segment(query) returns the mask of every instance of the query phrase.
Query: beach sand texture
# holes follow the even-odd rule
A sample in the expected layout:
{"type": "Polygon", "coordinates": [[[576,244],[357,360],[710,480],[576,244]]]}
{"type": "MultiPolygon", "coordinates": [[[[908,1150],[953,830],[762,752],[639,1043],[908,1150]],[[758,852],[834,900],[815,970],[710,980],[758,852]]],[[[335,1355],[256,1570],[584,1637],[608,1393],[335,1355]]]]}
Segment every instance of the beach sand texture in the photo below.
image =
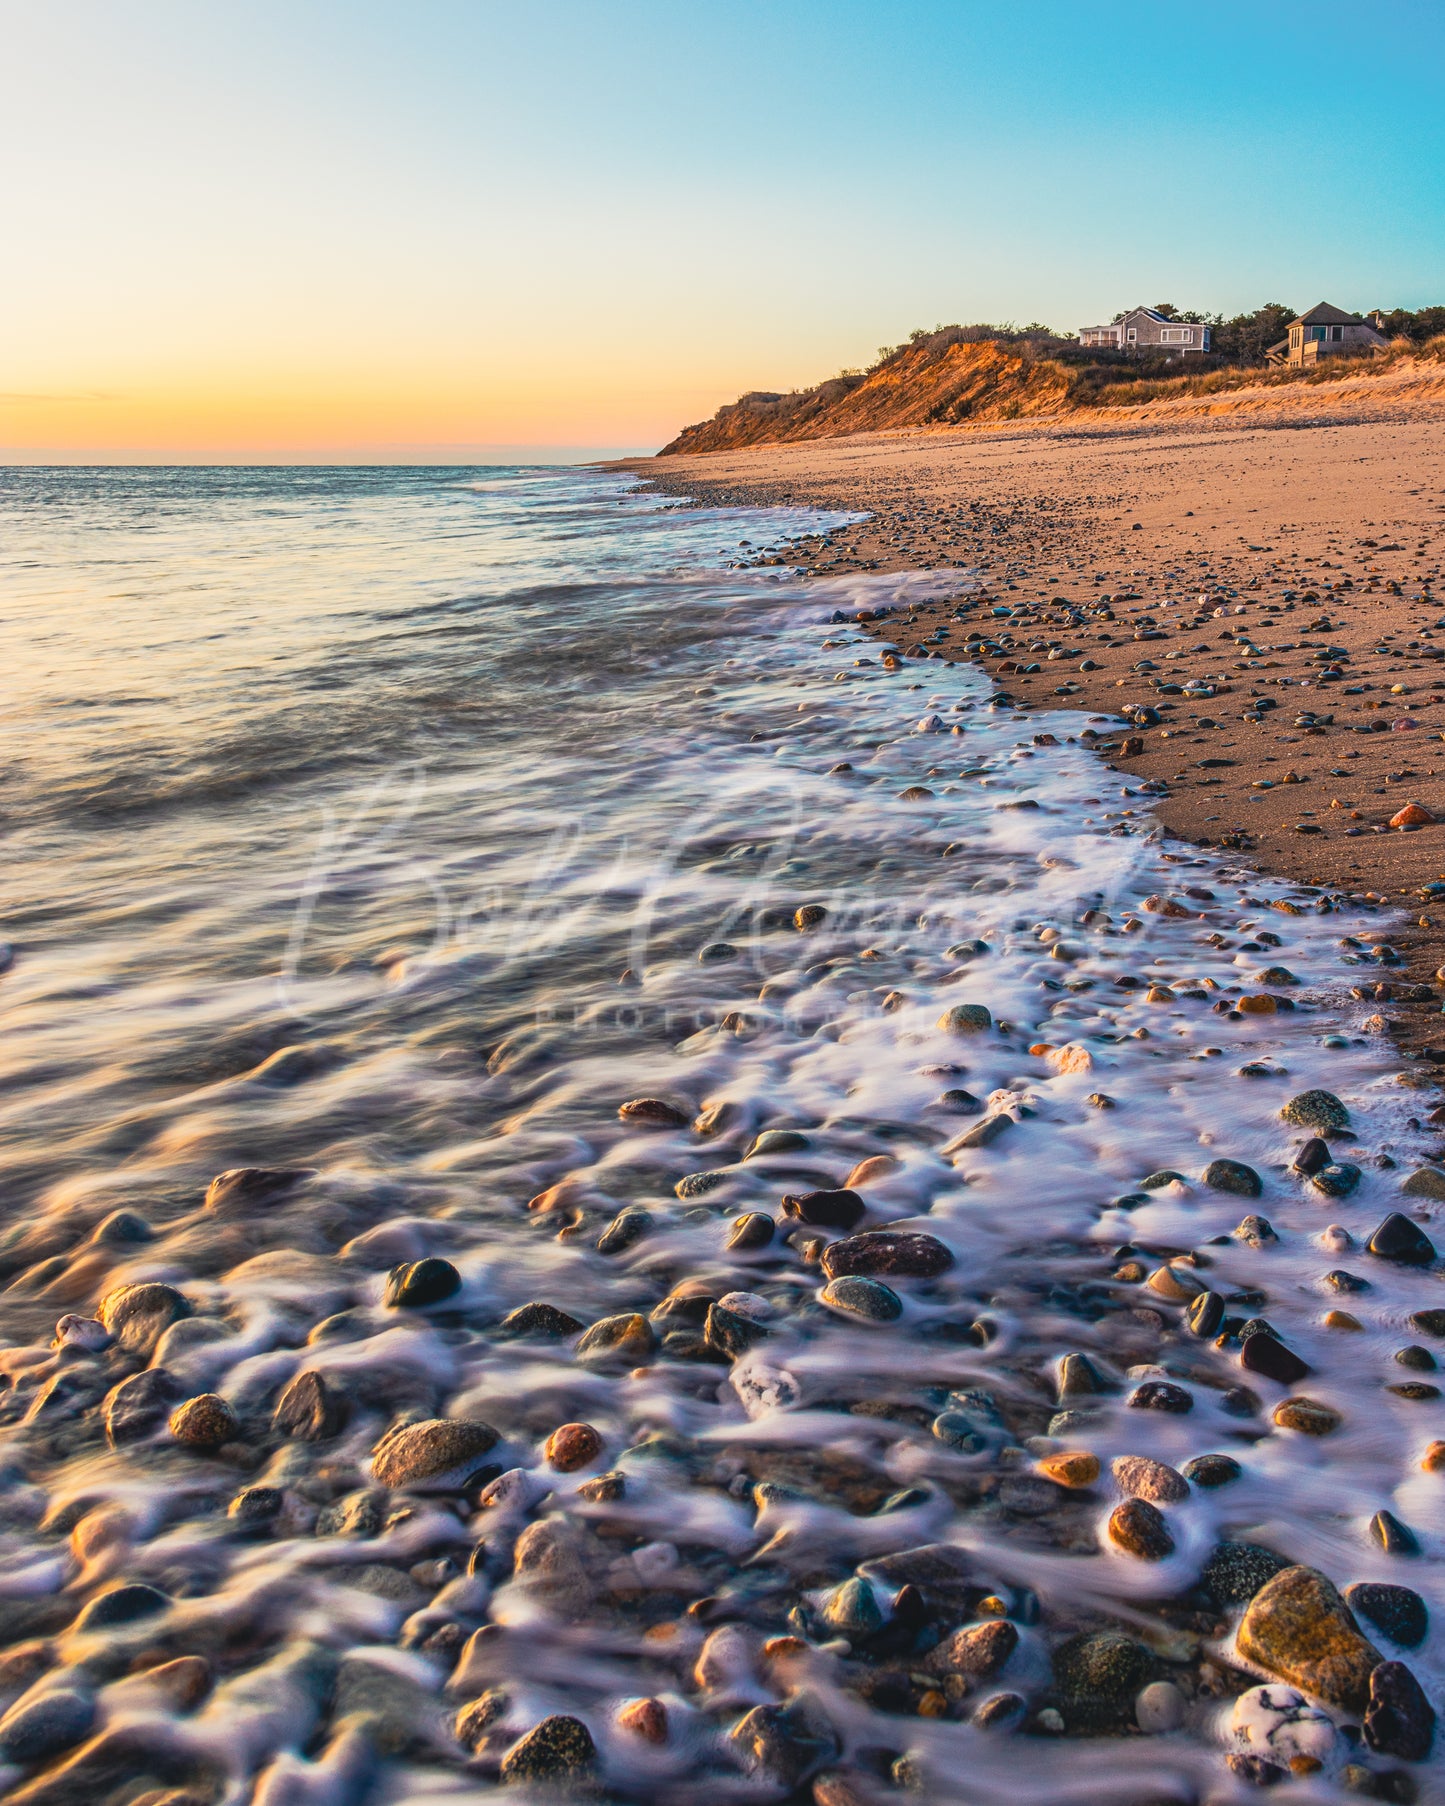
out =
{"type": "Polygon", "coordinates": [[[1095,724],[1171,836],[1239,848],[1280,876],[1384,897],[1410,911],[1395,943],[1405,964],[1378,996],[1401,1043],[1423,1051],[1444,1040],[1437,999],[1411,1003],[1397,993],[1430,982],[1445,958],[1445,899],[1432,904],[1421,888],[1445,880],[1445,824],[1393,830],[1388,823],[1411,802],[1445,822],[1445,381],[1433,363],[1338,382],[1245,390],[999,427],[868,435],[636,463],[652,483],[711,502],[808,502],[867,511],[867,521],[809,544],[740,554],[758,565],[795,563],[812,575],[950,568],[979,575],[988,604],[955,621],[953,602],[934,602],[873,626],[904,658],[924,641],[929,659],[977,659],[1022,706],[1158,712],[1156,721],[1095,724]]]}

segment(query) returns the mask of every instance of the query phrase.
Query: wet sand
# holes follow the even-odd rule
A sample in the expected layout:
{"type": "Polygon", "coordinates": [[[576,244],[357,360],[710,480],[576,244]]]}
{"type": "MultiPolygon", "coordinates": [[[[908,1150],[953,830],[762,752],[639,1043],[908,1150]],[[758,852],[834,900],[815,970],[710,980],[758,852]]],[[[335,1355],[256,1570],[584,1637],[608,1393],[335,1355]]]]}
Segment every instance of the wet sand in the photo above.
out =
{"type": "Polygon", "coordinates": [[[1372,393],[1358,381],[1272,396],[1251,413],[1154,408],[1001,429],[857,437],[633,464],[652,484],[710,502],[807,502],[868,512],[857,528],[786,548],[738,544],[738,562],[798,566],[809,576],[949,568],[983,577],[980,605],[960,620],[947,600],[872,624],[904,659],[978,660],[1021,706],[1086,708],[1110,717],[1095,726],[1118,768],[1137,778],[1168,834],[1198,845],[1237,847],[1267,872],[1389,902],[1410,912],[1396,943],[1403,965],[1371,993],[1403,1047],[1445,1060],[1438,999],[1399,995],[1433,982],[1445,958],[1445,895],[1433,903],[1423,887],[1445,880],[1445,825],[1392,830],[1387,824],[1411,802],[1445,821],[1445,403],[1431,388],[1372,393]],[[1158,715],[1135,722],[1124,714],[1141,707],[1158,715]]]}

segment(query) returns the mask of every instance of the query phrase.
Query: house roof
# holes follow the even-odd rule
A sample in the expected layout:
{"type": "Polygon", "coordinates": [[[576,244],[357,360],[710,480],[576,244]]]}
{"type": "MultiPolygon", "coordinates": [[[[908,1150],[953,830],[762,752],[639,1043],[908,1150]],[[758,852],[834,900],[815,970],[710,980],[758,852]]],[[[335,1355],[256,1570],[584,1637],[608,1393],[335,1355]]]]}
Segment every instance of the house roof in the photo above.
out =
{"type": "Polygon", "coordinates": [[[1354,324],[1366,324],[1358,315],[1344,311],[1328,303],[1321,302],[1293,321],[1291,325],[1354,324]]]}

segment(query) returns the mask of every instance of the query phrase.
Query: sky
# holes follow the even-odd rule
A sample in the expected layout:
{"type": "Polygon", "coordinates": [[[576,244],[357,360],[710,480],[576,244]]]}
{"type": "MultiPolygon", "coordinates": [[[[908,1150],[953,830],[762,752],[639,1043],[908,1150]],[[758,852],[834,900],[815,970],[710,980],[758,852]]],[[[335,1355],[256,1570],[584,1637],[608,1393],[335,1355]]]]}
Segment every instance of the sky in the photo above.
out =
{"type": "Polygon", "coordinates": [[[745,390],[805,386],[935,323],[1038,320],[1068,331],[1142,301],[1231,313],[1264,303],[1414,306],[1445,301],[1445,6],[1438,0],[1259,8],[1256,0],[1164,9],[1146,31],[1117,30],[1097,7],[966,0],[628,0],[389,0],[0,0],[0,461],[498,461],[651,449],[745,390]]]}

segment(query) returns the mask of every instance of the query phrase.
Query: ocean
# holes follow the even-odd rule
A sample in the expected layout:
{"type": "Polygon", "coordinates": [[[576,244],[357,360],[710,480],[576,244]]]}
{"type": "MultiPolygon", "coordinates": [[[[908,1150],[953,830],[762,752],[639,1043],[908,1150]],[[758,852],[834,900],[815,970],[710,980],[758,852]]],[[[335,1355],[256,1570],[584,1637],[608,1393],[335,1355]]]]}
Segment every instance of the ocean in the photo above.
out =
{"type": "Polygon", "coordinates": [[[0,474],[5,892],[0,1170],[1,1784],[20,1800],[338,1802],[460,1799],[504,1782],[624,1800],[1193,1801],[1290,1775],[1294,1798],[1438,1785],[1369,1704],[1384,1661],[1438,1690],[1438,1656],[1388,1632],[1375,1594],[1319,1603],[1300,1649],[1257,1600],[1289,1566],[1442,1605],[1443,1474],[1421,1466],[1444,1421],[1430,1346],[1445,1329],[1428,1194],[1400,1189],[1439,1138],[1352,990],[1388,961],[1388,917],[1161,839],[1143,797],[1080,737],[1097,716],[1015,712],[976,668],[884,652],[855,617],[889,608],[907,655],[921,608],[1003,609],[964,571],[809,579],[752,561],[848,516],[683,506],[611,471],[435,469],[13,469],[0,474]],[[1347,1686],[1318,1666],[1332,1633],[1355,1662],[1347,1686]]]}

